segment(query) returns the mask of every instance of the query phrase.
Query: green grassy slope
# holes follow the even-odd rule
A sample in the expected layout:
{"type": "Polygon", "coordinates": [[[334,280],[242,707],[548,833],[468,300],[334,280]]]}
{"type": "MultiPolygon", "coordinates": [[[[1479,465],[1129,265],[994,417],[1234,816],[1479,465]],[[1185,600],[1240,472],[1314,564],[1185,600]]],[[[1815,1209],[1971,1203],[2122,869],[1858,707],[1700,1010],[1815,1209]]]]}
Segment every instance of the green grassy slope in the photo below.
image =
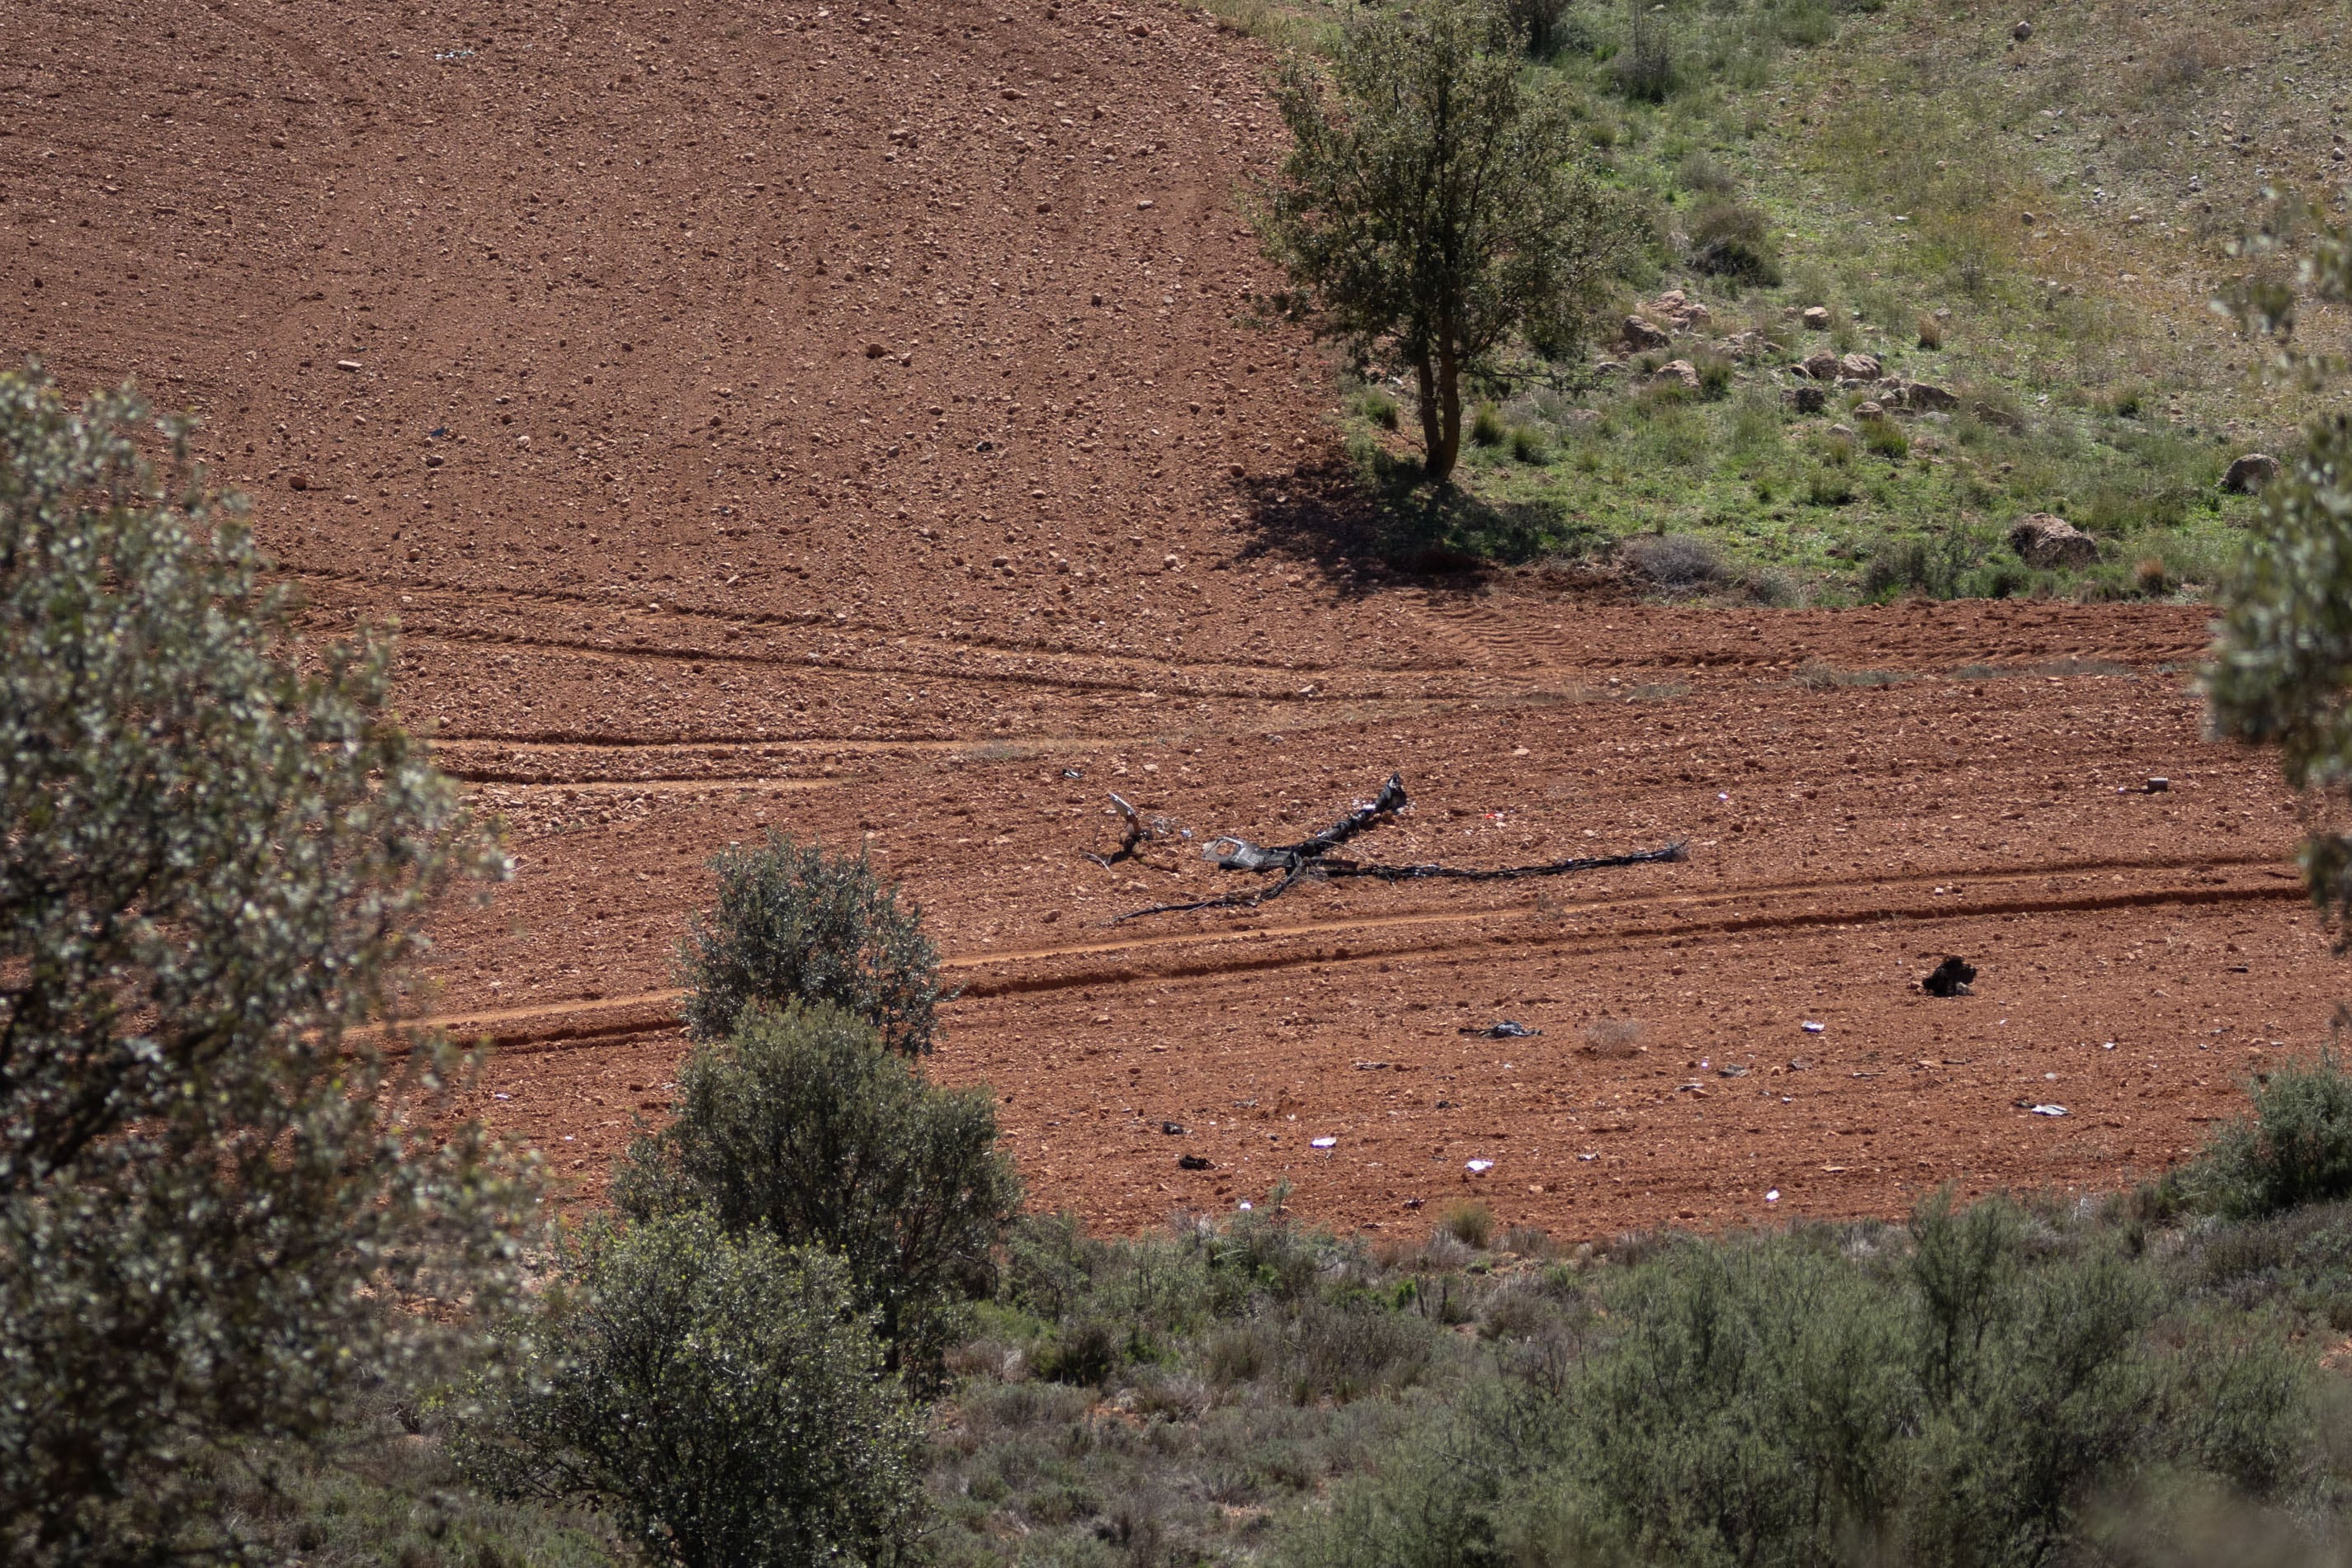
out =
{"type": "MultiPolygon", "coordinates": [[[[1805,0],[1682,0],[1653,9],[1569,5],[1556,51],[1535,68],[1575,98],[1598,155],[1650,215],[1649,274],[1628,279],[1624,306],[1670,329],[1669,346],[1558,367],[1549,384],[1495,385],[1445,542],[1499,558],[1604,553],[1641,531],[1696,534],[1663,584],[1786,602],[1931,595],[2192,595],[2214,580],[2252,504],[2219,489],[2229,461],[2245,451],[2290,448],[2311,395],[2261,379],[2259,357],[2210,306],[2244,270],[2229,247],[2251,226],[2288,222],[2312,199],[2344,206],[2352,9],[2235,1],[2221,6],[2090,5],[2021,13],[1913,0],[1871,8],[1805,0]],[[1876,355],[1886,376],[1927,382],[1956,395],[1954,409],[1867,417],[1875,388],[1832,389],[1818,414],[1786,406],[1793,362],[1823,350],[1876,355]],[[2030,571],[2006,545],[2008,527],[2032,510],[2063,514],[2100,541],[2097,565],[2061,574],[2030,571]],[[1745,212],[1761,237],[1759,263],[1746,277],[1706,268],[1703,242],[1745,212]],[[1681,329],[1654,301],[1671,289],[1706,305],[1710,320],[1681,329]],[[1656,384],[1655,371],[1679,358],[1700,374],[1698,392],[1656,384]],[[1827,310],[1825,329],[1802,324],[1806,307],[1827,310]]],[[[1415,426],[1403,387],[1349,385],[1342,424],[1360,461],[1406,507],[1415,426]]],[[[2305,336],[2340,342],[2345,323],[2325,313],[2305,319],[2305,336]]]]}

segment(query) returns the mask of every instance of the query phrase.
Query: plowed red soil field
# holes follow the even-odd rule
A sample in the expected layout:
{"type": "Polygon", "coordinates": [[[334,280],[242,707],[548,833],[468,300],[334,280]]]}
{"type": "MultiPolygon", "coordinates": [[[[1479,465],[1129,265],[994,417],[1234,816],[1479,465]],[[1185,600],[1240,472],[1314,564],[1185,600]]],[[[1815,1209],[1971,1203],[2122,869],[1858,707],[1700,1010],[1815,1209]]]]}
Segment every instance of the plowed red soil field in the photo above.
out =
{"type": "Polygon", "coordinates": [[[1265,276],[1234,197],[1279,149],[1258,46],[1157,4],[655,5],[80,0],[0,13],[0,352],[39,354],[70,389],[130,378],[205,419],[199,444],[327,635],[397,616],[404,710],[509,826],[515,882],[441,921],[425,1009],[500,1043],[479,1108],[543,1147],[583,1200],[675,1069],[671,955],[715,850],[774,827],[871,849],[920,900],[960,984],[936,1071],[991,1085],[1034,1199],[1121,1228],[1295,1184],[1297,1204],[1336,1225],[1412,1229],[1460,1193],[1561,1234],[1901,1211],[1930,1186],[2109,1188],[2181,1157],[2267,1060],[2322,1039],[2338,984],[2291,863],[2297,822],[2269,757],[2205,742],[2190,679],[2206,636],[2200,609],[1978,604],[1796,613],[1643,606],[1531,572],[1413,577],[1360,549],[1326,419],[1333,396],[1311,344],[1241,319],[1265,276]],[[1307,885],[1262,908],[1112,921],[1134,907],[1223,890],[1195,847],[1218,832],[1294,840],[1330,822],[1398,770],[1416,805],[1364,846],[1385,859],[1496,866],[1687,842],[1687,860],[1536,882],[1307,885]],[[1110,789],[1194,832],[1108,869],[1110,789]],[[1948,952],[1981,968],[1973,996],[1930,998],[1915,983],[1948,952]],[[1539,1036],[1465,1034],[1507,1018],[1539,1036]]]}

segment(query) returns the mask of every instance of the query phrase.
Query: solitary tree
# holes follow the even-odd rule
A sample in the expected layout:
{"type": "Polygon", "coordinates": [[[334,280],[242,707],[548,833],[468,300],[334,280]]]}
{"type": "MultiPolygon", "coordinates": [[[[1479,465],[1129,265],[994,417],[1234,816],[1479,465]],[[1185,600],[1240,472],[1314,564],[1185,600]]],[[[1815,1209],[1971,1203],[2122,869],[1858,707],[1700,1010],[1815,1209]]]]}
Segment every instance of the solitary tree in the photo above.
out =
{"type": "MultiPolygon", "coordinates": [[[[2324,797],[2352,795],[2352,416],[2337,410],[2320,416],[2306,429],[2305,451],[2267,485],[2235,573],[2224,589],[2216,658],[2206,681],[2211,723],[2221,735],[2280,746],[2288,784],[2324,797]]],[[[2340,798],[2336,813],[2322,813],[2304,848],[2304,864],[2313,896],[2347,944],[2352,938],[2352,837],[2341,830],[2340,798]]],[[[2352,300],[2352,230],[2326,231],[2303,267],[2302,293],[2352,300]]],[[[2279,285],[2256,289],[2241,305],[2242,320],[2291,345],[2295,292],[2279,285]]],[[[2316,359],[2282,351],[2293,366],[2315,377],[2333,368],[2316,359]]]]}
{"type": "Polygon", "coordinates": [[[367,1026],[383,1020],[421,910],[454,878],[503,864],[389,712],[383,648],[301,647],[232,508],[194,489],[177,435],[124,393],[69,409],[37,370],[0,375],[0,1556],[13,1562],[107,1563],[221,1545],[200,1489],[223,1445],[311,1436],[335,1420],[354,1381],[381,1374],[435,1338],[437,1302],[478,1301],[506,1280],[516,1191],[473,1130],[432,1124],[428,1100],[446,1065],[435,1051],[397,1051],[367,1026]],[[174,454],[168,476],[142,460],[142,445],[174,454]]]}
{"type": "Polygon", "coordinates": [[[1290,273],[1297,310],[1369,363],[1412,372],[1417,383],[1428,479],[1447,481],[1461,447],[1462,381],[1517,336],[1555,357],[1573,350],[1622,240],[1617,204],[1583,163],[1569,110],[1558,97],[1530,89],[1523,77],[1517,39],[1500,9],[1482,0],[1431,0],[1415,7],[1361,8],[1347,24],[1328,73],[1298,60],[1287,67],[1277,98],[1296,145],[1255,215],[1266,252],[1290,273]]]}

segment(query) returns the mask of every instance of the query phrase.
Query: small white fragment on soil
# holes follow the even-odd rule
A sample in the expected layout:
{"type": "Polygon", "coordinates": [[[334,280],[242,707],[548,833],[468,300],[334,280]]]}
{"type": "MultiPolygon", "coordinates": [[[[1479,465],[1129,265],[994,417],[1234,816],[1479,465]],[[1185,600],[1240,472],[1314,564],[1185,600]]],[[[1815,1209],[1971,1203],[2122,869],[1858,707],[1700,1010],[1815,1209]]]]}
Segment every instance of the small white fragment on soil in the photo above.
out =
{"type": "Polygon", "coordinates": [[[1484,1159],[1473,1159],[1465,1163],[1465,1169],[1474,1173],[1483,1173],[1493,1167],[1495,1162],[1484,1159]]]}

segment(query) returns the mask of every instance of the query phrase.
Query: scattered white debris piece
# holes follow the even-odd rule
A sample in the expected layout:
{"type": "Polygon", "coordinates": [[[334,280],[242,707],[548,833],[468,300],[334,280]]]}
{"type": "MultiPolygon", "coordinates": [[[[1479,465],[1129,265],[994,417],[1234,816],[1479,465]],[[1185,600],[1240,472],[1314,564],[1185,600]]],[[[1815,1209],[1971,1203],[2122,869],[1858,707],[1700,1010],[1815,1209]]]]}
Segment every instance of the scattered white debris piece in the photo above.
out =
{"type": "Polygon", "coordinates": [[[1473,1159],[1465,1163],[1465,1168],[1473,1173],[1483,1173],[1494,1166],[1495,1162],[1485,1159],[1473,1159]]]}
{"type": "Polygon", "coordinates": [[[2046,1103],[2034,1105],[2031,1109],[2032,1114],[2052,1117],[2063,1117],[2069,1114],[2064,1106],[2046,1103]]]}
{"type": "Polygon", "coordinates": [[[1779,1190],[1777,1188],[1769,1190],[1765,1195],[1765,1201],[1769,1203],[1775,1203],[1779,1201],[1781,1195],[1779,1190]]]}
{"type": "Polygon", "coordinates": [[[1325,1136],[1310,1140],[1311,1146],[1317,1149],[1329,1149],[1336,1146],[1337,1139],[1331,1136],[1325,1136]]]}
{"type": "Polygon", "coordinates": [[[1253,1204],[1247,1200],[1242,1200],[1237,1205],[1237,1209],[1244,1212],[1253,1210],[1253,1204]]]}
{"type": "Polygon", "coordinates": [[[1808,1033],[1817,1034],[1824,1032],[1826,1027],[1825,1024],[1820,1022],[1808,1020],[1803,1022],[1801,1026],[1804,1031],[1808,1033]]]}

